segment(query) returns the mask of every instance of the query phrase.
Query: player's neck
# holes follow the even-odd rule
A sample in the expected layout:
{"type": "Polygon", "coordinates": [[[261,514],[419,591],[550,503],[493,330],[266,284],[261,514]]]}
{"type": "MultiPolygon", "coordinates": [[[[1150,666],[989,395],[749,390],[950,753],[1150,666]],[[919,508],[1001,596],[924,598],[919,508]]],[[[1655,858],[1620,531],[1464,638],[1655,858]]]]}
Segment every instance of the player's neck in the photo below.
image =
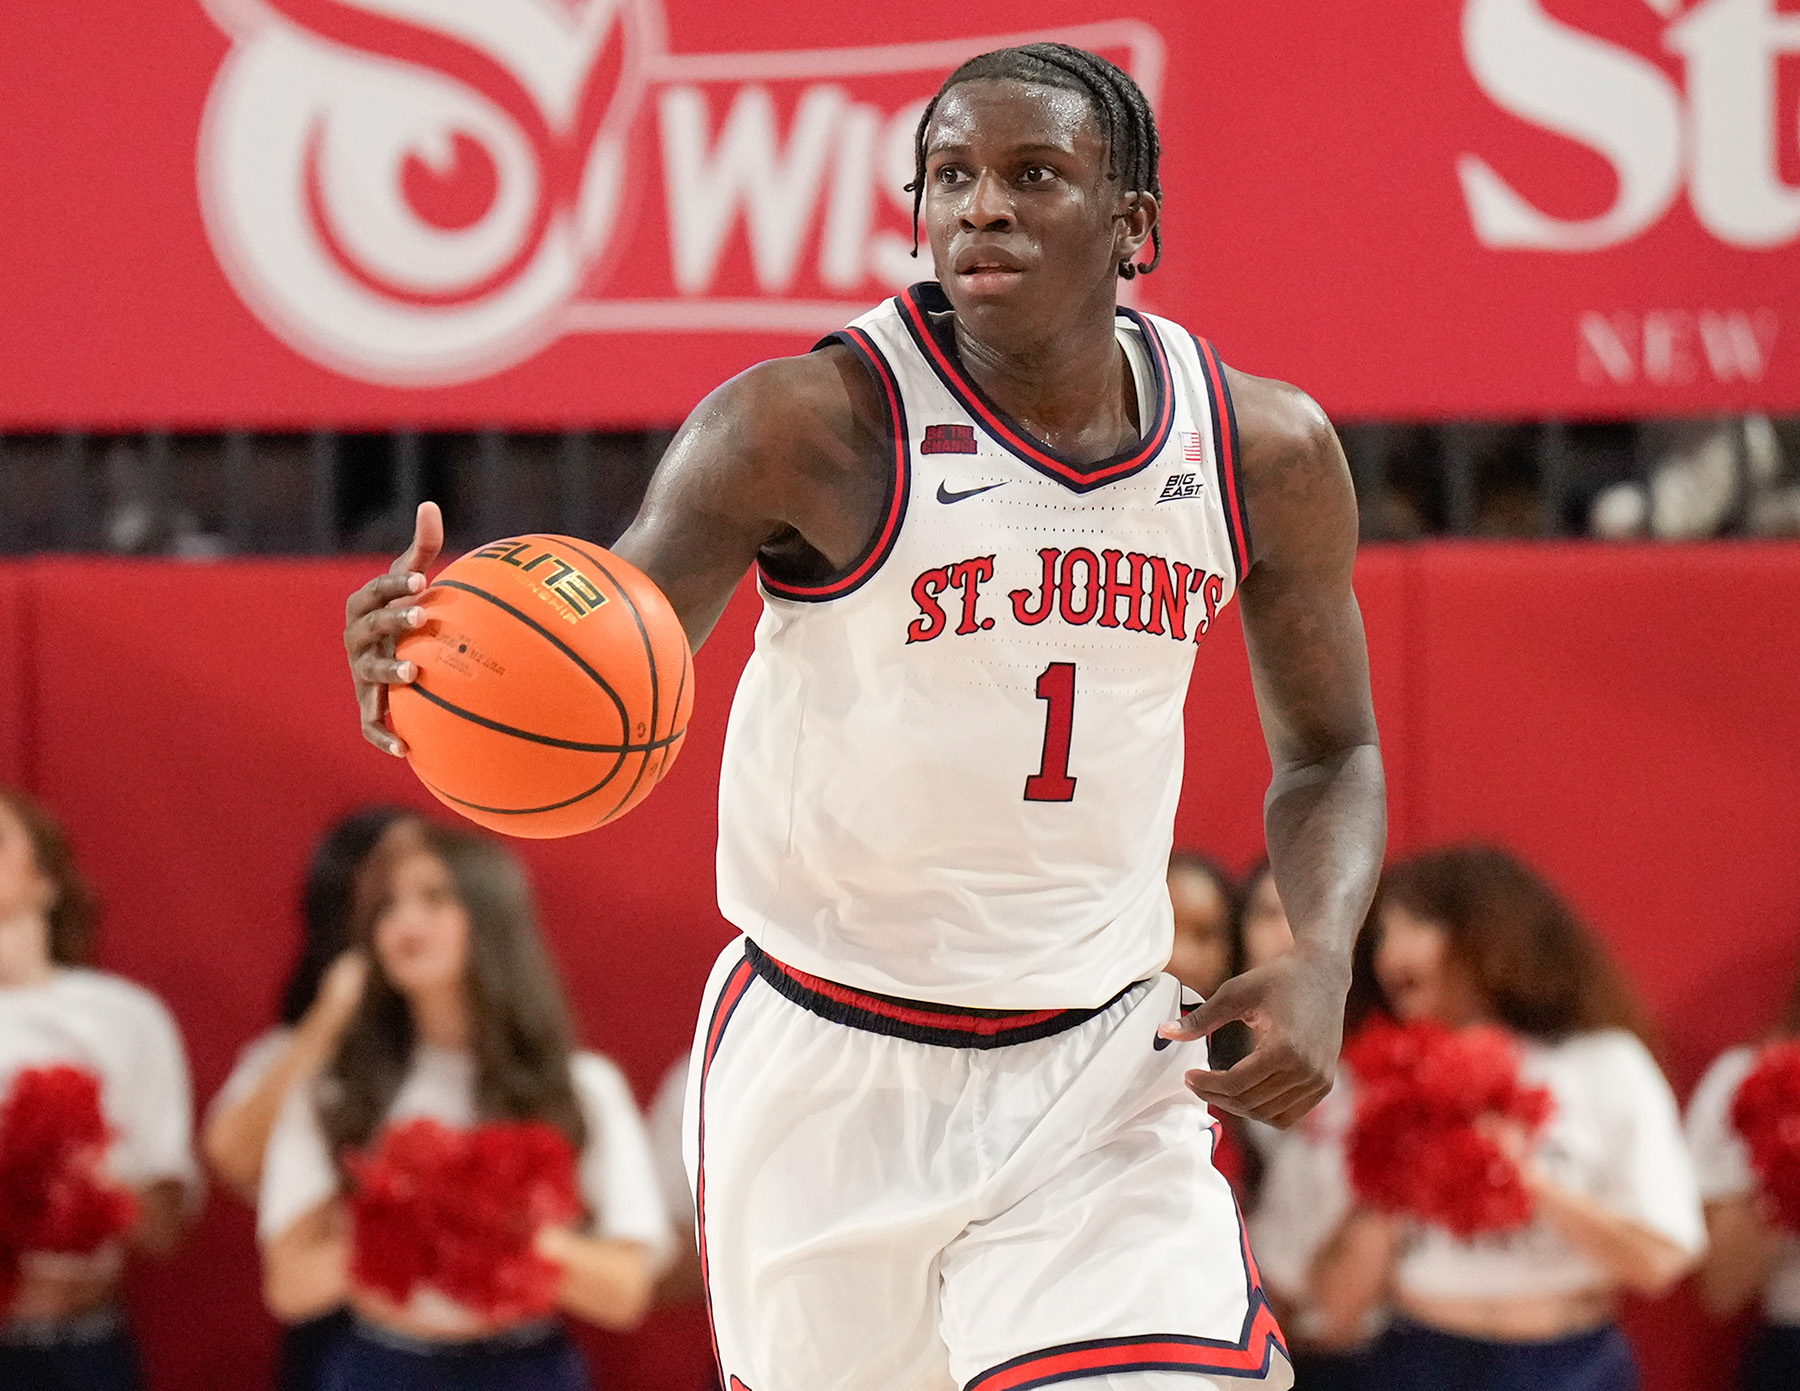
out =
{"type": "Polygon", "coordinates": [[[955,321],[955,344],[965,371],[1000,408],[1045,443],[1073,457],[1105,458],[1126,446],[1137,433],[1136,396],[1127,362],[1115,336],[1114,308],[1109,301],[1041,340],[1016,344],[998,343],[980,338],[958,317],[955,321]]]}

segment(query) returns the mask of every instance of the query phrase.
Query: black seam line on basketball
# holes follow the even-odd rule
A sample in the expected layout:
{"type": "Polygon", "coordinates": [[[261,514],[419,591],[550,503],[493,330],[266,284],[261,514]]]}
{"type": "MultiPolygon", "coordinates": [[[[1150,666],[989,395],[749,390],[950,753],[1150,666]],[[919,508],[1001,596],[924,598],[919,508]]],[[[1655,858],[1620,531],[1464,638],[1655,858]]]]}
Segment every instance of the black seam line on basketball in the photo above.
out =
{"type": "MultiPolygon", "coordinates": [[[[683,667],[672,711],[672,722],[679,714],[691,664],[691,659],[685,643],[683,647],[683,667]]],[[[658,784],[666,774],[668,763],[672,759],[677,740],[682,736],[672,733],[670,743],[664,748],[658,768],[657,780],[658,784]]],[[[686,734],[683,728],[681,735],[686,734]]]]}
{"type": "Polygon", "coordinates": [[[643,743],[607,744],[568,740],[519,729],[480,715],[452,703],[416,682],[410,683],[413,691],[444,710],[489,730],[543,745],[580,752],[621,754],[638,753],[654,753],[679,736],[673,735],[643,743]]]}
{"type": "Polygon", "coordinates": [[[630,719],[623,700],[608,682],[582,657],[542,624],[510,603],[485,590],[461,580],[439,578],[436,584],[468,593],[492,604],[516,618],[548,641],[582,670],[614,703],[622,728],[630,730],[630,719]]]}
{"type": "Polygon", "coordinates": [[[474,811],[497,815],[532,815],[566,808],[587,799],[604,788],[617,774],[624,761],[623,756],[603,780],[585,791],[562,801],[537,807],[517,808],[490,807],[457,797],[425,779],[420,778],[432,792],[450,802],[474,811]]]}
{"type": "MultiPolygon", "coordinates": [[[[658,727],[660,716],[659,693],[660,684],[654,648],[642,616],[630,594],[603,562],[576,545],[564,541],[566,546],[598,569],[607,578],[628,608],[640,633],[650,677],[652,704],[649,723],[649,728],[653,736],[658,727]]],[[[630,800],[637,790],[648,767],[649,759],[645,758],[641,763],[632,785],[621,799],[621,804],[630,800]]]]}

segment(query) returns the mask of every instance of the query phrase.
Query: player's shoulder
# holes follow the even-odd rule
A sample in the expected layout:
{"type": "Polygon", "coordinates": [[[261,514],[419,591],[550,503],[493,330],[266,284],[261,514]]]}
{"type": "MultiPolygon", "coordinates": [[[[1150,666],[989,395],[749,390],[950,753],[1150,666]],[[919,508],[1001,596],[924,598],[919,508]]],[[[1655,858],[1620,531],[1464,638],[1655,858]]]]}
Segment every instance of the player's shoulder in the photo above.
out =
{"type": "Polygon", "coordinates": [[[1236,420],[1244,468],[1324,466],[1335,461],[1337,448],[1335,431],[1322,407],[1300,387],[1277,379],[1260,377],[1226,366],[1224,370],[1236,420]]]}
{"type": "Polygon", "coordinates": [[[695,415],[712,416],[748,448],[785,448],[809,438],[845,440],[862,431],[878,432],[886,422],[886,408],[876,384],[854,350],[835,340],[807,353],[764,360],[722,383],[698,407],[695,415]]]}
{"type": "Polygon", "coordinates": [[[1298,386],[1225,367],[1238,440],[1239,470],[1247,503],[1252,551],[1258,561],[1280,554],[1309,566],[1348,547],[1353,553],[1357,529],[1355,496],[1343,452],[1329,418],[1313,398],[1298,386]]]}

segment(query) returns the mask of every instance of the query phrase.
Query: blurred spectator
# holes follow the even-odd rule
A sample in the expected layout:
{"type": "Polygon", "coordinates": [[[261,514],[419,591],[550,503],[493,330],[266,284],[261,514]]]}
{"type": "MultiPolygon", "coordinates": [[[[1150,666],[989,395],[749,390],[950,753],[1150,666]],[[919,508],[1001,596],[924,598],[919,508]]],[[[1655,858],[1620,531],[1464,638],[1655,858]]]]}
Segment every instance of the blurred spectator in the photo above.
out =
{"type": "Polygon", "coordinates": [[[684,1054],[667,1070],[649,1111],[647,1128],[659,1186],[672,1228],[672,1254],[658,1281],[654,1301],[658,1306],[697,1303],[706,1297],[697,1249],[695,1204],[684,1156],[685,1116],[691,1057],[684,1054]]]}
{"type": "Polygon", "coordinates": [[[1197,852],[1178,848],[1171,854],[1167,875],[1174,920],[1174,943],[1167,971],[1189,990],[1203,998],[1210,996],[1226,978],[1241,969],[1234,933],[1232,885],[1215,861],[1197,852]]]}
{"type": "Polygon", "coordinates": [[[1632,1353],[1614,1321],[1621,1292],[1658,1298],[1692,1265],[1706,1241],[1697,1190],[1671,1091],[1642,1041],[1639,1005],[1600,943],[1542,879],[1503,851],[1472,848],[1434,851],[1395,866],[1383,881],[1376,916],[1375,971],[1386,1005],[1402,1021],[1430,1018],[1455,1028],[1482,1023],[1507,1027],[1523,1040],[1522,1077],[1551,1090],[1555,1111],[1536,1143],[1515,1136],[1523,1178],[1536,1208],[1527,1227],[1464,1241],[1438,1227],[1396,1221],[1367,1209],[1353,1210],[1315,1263],[1315,1288],[1331,1300],[1323,1317],[1337,1329],[1355,1329],[1391,1285],[1398,1318],[1375,1350],[1374,1384],[1396,1391],[1478,1386],[1492,1391],[1627,1391],[1638,1384],[1632,1353]]]}
{"type": "MultiPolygon", "coordinates": [[[[1173,911],[1173,947],[1166,969],[1192,995],[1204,999],[1242,968],[1242,948],[1232,883],[1214,859],[1191,849],[1175,848],[1170,858],[1166,877],[1173,911]]],[[[1255,1155],[1246,1146],[1242,1125],[1238,1117],[1216,1112],[1219,1128],[1215,1133],[1214,1166],[1227,1178],[1242,1205],[1254,1188],[1257,1172],[1255,1155]]],[[[1232,1021],[1207,1040],[1209,1066],[1228,1067],[1247,1051],[1249,1036],[1242,1024],[1232,1021]]]]}
{"type": "MultiPolygon", "coordinates": [[[[383,852],[374,904],[358,938],[372,965],[360,1004],[318,1082],[291,1092],[272,1135],[263,1174],[259,1215],[267,1301],[279,1318],[309,1319],[348,1301],[354,1326],[327,1354],[326,1383],[336,1391],[422,1391],[453,1383],[464,1391],[585,1391],[589,1384],[581,1356],[556,1319],[486,1315],[425,1286],[400,1303],[351,1275],[358,1254],[378,1263],[382,1250],[360,1251],[342,1188],[345,1156],[368,1151],[386,1125],[426,1117],[458,1130],[485,1122],[543,1121],[564,1135],[579,1155],[578,1183],[589,1220],[575,1226],[537,1225],[530,1248],[561,1269],[554,1298],[559,1309],[614,1330],[633,1327],[648,1307],[656,1265],[667,1249],[668,1228],[641,1119],[619,1069],[597,1054],[576,1052],[561,989],[539,936],[525,872],[505,849],[473,835],[426,825],[416,842],[383,852]]],[[[460,1203],[493,1194],[431,1194],[460,1203]]]]}
{"type": "Polygon", "coordinates": [[[137,1220],[122,1236],[89,1255],[26,1251],[19,1260],[17,1287],[0,1328],[0,1386],[12,1391],[134,1391],[142,1385],[135,1348],[119,1306],[124,1253],[166,1255],[176,1247],[197,1214],[202,1190],[192,1147],[191,1091],[187,1063],[177,1028],[162,1002],[141,986],[89,967],[95,906],[58,825],[20,793],[0,790],[0,1090],[12,1092],[22,1071],[63,1065],[98,1080],[101,1111],[115,1136],[106,1156],[104,1179],[128,1187],[137,1197],[137,1220]]]}
{"type": "MultiPolygon", "coordinates": [[[[408,813],[378,806],[349,815],[330,829],[313,852],[302,895],[303,940],[282,995],[279,1023],[243,1048],[226,1083],[209,1105],[202,1134],[203,1151],[219,1178],[245,1201],[255,1204],[270,1135],[285,1098],[296,1085],[309,1085],[332,1053],[362,996],[367,960],[352,944],[354,922],[366,919],[379,884],[377,851],[418,843],[418,822],[408,813]]],[[[311,1391],[318,1386],[325,1349],[348,1328],[348,1314],[340,1309],[284,1328],[276,1381],[282,1391],[311,1391]]]]}
{"type": "MultiPolygon", "coordinates": [[[[1351,1081],[1342,1071],[1331,1093],[1297,1125],[1286,1131],[1253,1121],[1240,1122],[1246,1140],[1260,1160],[1259,1181],[1248,1207],[1247,1226],[1267,1292],[1286,1334],[1295,1369],[1297,1391],[1359,1391],[1365,1384],[1368,1345],[1381,1328],[1382,1310],[1371,1308],[1362,1324],[1344,1331],[1321,1319],[1312,1266],[1319,1249],[1351,1209],[1351,1196],[1345,1171],[1343,1141],[1352,1111],[1351,1081]]],[[[1253,870],[1240,899],[1240,937],[1245,970],[1268,964],[1292,947],[1294,938],[1271,871],[1266,861],[1253,870]]]]}
{"type": "Polygon", "coordinates": [[[1763,416],[1717,420],[1649,422],[1641,427],[1642,449],[1648,460],[1645,478],[1615,484],[1594,497],[1589,522],[1593,534],[1610,540],[1646,536],[1664,540],[1700,540],[1735,531],[1767,536],[1800,535],[1800,477],[1795,476],[1796,421],[1780,426],[1763,416]]]}
{"type": "MultiPolygon", "coordinates": [[[[1758,1059],[1758,1048],[1744,1045],[1727,1051],[1712,1064],[1695,1091],[1687,1117],[1687,1134],[1704,1201],[1710,1245],[1698,1281],[1701,1304],[1716,1318],[1730,1318],[1756,1301],[1761,1323],[1747,1350],[1739,1384],[1743,1391],[1791,1391],[1800,1385],[1800,1236],[1773,1224],[1745,1142],[1731,1122],[1731,1110],[1739,1089],[1758,1059]]],[[[1771,1035],[1771,1040],[1800,1040],[1800,983],[1798,979],[1787,1010],[1771,1035]]]]}

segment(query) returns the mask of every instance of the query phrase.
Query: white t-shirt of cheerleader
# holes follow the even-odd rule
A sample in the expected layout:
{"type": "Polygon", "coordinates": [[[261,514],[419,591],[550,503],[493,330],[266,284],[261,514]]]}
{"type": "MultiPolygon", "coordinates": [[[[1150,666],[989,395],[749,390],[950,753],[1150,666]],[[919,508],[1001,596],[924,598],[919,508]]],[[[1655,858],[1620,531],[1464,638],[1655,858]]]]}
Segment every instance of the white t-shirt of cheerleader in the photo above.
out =
{"type": "MultiPolygon", "coordinates": [[[[1758,1186],[1747,1144],[1731,1122],[1730,1112],[1739,1089],[1757,1061],[1757,1049],[1739,1046],[1720,1056],[1705,1073],[1690,1102],[1686,1118],[1686,1136],[1704,1202],[1751,1196],[1758,1186]]],[[[1800,1327],[1800,1235],[1783,1231],[1775,1265],[1762,1291],[1762,1313],[1767,1323],[1800,1327]]]]}
{"type": "MultiPolygon", "coordinates": [[[[595,1053],[577,1052],[571,1059],[572,1080],[590,1135],[578,1163],[578,1187],[594,1218],[593,1236],[642,1242],[654,1268],[671,1250],[671,1233],[642,1119],[624,1077],[611,1061],[595,1053]]],[[[302,1085],[289,1093],[273,1130],[265,1158],[258,1205],[258,1240],[269,1242],[341,1190],[340,1178],[319,1120],[312,1087],[302,1085]]],[[[468,1053],[421,1047],[384,1120],[389,1125],[426,1116],[460,1129],[475,1126],[474,1061],[468,1053]]]]}

